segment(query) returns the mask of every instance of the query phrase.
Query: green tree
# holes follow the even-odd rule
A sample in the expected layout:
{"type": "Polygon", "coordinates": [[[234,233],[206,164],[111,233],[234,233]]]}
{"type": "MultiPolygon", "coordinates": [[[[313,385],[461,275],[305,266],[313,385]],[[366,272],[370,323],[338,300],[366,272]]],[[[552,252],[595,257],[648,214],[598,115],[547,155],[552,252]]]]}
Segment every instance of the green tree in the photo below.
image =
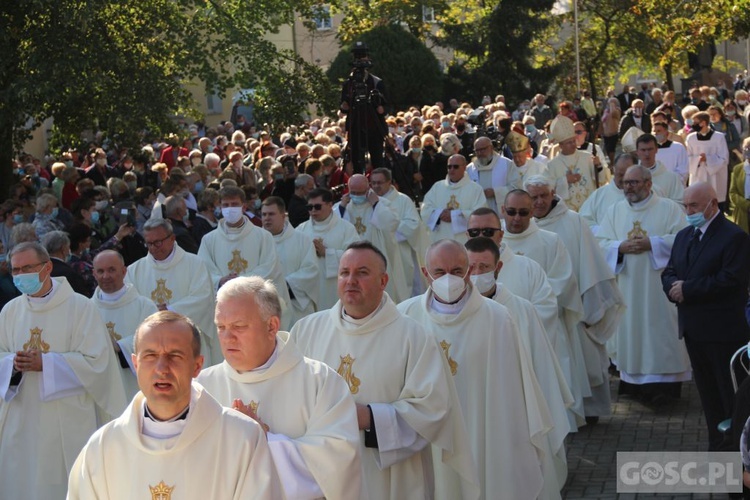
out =
{"type": "Polygon", "coordinates": [[[496,1],[474,0],[459,0],[452,3],[438,18],[440,28],[434,39],[441,45],[454,50],[456,57],[448,69],[448,90],[450,97],[478,102],[482,96],[503,93],[509,102],[517,102],[539,92],[547,92],[557,71],[556,65],[534,58],[533,44],[551,22],[550,12],[554,0],[512,0],[496,1]]]}
{"type": "MultiPolygon", "coordinates": [[[[370,50],[370,55],[374,65],[372,73],[383,79],[386,89],[386,100],[391,111],[404,109],[411,105],[419,105],[441,99],[443,78],[438,61],[432,52],[414,36],[397,25],[378,26],[356,38],[366,43],[370,50]]],[[[349,76],[351,69],[349,64],[352,60],[351,46],[344,46],[329,68],[328,75],[331,80],[339,85],[349,76]]]]}
{"type": "MultiPolygon", "coordinates": [[[[298,116],[325,92],[326,81],[319,71],[289,52],[279,51],[267,38],[268,33],[277,32],[280,26],[292,22],[297,11],[309,8],[311,0],[267,0],[251,7],[245,0],[23,0],[0,2],[0,107],[0,187],[12,183],[11,162],[14,150],[22,145],[32,129],[48,117],[54,117],[56,130],[63,136],[74,136],[87,129],[99,129],[120,145],[136,145],[144,131],[160,134],[175,129],[174,116],[196,113],[186,86],[198,81],[221,94],[235,86],[256,88],[269,103],[283,102],[284,92],[294,82],[297,99],[289,104],[285,116],[295,112],[298,116]]],[[[3,187],[0,197],[8,195],[3,187]]]]}

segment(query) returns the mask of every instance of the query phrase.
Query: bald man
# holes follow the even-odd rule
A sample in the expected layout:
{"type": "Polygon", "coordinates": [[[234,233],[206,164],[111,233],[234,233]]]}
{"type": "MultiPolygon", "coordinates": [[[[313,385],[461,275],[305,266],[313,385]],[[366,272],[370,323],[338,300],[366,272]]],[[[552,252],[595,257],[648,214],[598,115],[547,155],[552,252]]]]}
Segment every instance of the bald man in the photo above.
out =
{"type": "Polygon", "coordinates": [[[368,179],[364,175],[354,174],[348,181],[349,192],[343,196],[340,202],[334,206],[342,218],[354,226],[359,236],[359,240],[369,241],[386,255],[388,263],[388,272],[391,277],[387,286],[386,290],[396,303],[411,297],[412,281],[412,276],[406,274],[396,234],[400,223],[399,217],[390,200],[379,196],[370,186],[368,179]]]}
{"type": "Polygon", "coordinates": [[[450,157],[448,161],[448,173],[445,180],[436,182],[425,196],[421,211],[422,219],[428,227],[432,243],[441,239],[453,239],[461,243],[466,241],[467,222],[470,215],[476,209],[487,205],[484,189],[470,178],[466,172],[467,166],[466,160],[460,153],[450,157]]]}
{"type": "Polygon", "coordinates": [[[96,255],[93,262],[93,273],[98,285],[91,299],[98,309],[105,323],[116,354],[120,362],[121,373],[127,398],[131,399],[139,390],[131,355],[133,351],[133,337],[138,326],[144,319],[157,311],[156,305],[149,299],[140,295],[132,284],[125,284],[124,280],[127,270],[122,255],[112,250],[105,250],[96,255]]]}
{"type": "Polygon", "coordinates": [[[709,451],[717,450],[722,440],[716,425],[732,415],[734,393],[728,368],[732,354],[750,340],[750,330],[744,312],[748,297],[748,278],[750,274],[750,237],[740,228],[726,219],[719,209],[717,193],[711,185],[702,182],[690,186],[685,191],[683,200],[689,226],[679,232],[675,238],[669,261],[661,276],[663,288],[670,301],[677,304],[679,335],[684,338],[705,415],[709,438],[709,451]]]}
{"type": "MultiPolygon", "coordinates": [[[[440,240],[427,250],[423,272],[430,285],[428,292],[398,305],[399,311],[417,321],[441,346],[454,381],[463,413],[467,416],[467,428],[472,450],[478,469],[484,498],[554,498],[562,486],[554,470],[553,455],[547,435],[555,425],[533,369],[533,365],[515,324],[505,306],[484,297],[471,282],[472,267],[463,245],[453,240],[440,240]]],[[[443,478],[440,469],[435,468],[439,487],[443,478]]]]}
{"type": "Polygon", "coordinates": [[[520,172],[509,159],[495,151],[491,140],[487,137],[481,137],[476,140],[474,145],[475,157],[472,163],[468,166],[467,171],[470,178],[482,187],[489,207],[496,211],[498,210],[498,200],[502,201],[507,193],[511,190],[513,185],[521,185],[520,172]]]}

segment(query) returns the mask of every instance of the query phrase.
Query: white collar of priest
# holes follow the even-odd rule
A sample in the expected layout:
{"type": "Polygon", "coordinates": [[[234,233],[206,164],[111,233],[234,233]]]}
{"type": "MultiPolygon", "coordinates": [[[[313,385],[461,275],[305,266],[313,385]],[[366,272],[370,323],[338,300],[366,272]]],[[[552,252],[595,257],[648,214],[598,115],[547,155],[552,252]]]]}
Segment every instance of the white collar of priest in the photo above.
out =
{"type": "Polygon", "coordinates": [[[334,216],[334,212],[332,211],[328,218],[322,221],[315,221],[314,219],[310,219],[313,225],[313,226],[322,227],[326,227],[330,225],[333,220],[334,216]]]}
{"type": "Polygon", "coordinates": [[[167,421],[159,421],[148,411],[147,403],[144,398],[143,407],[142,432],[145,436],[157,439],[168,439],[176,437],[182,433],[187,423],[187,416],[189,411],[190,405],[187,407],[175,417],[167,421]]]}
{"type": "Polygon", "coordinates": [[[434,311],[440,314],[446,314],[453,315],[458,314],[462,311],[469,299],[472,292],[471,285],[467,285],[464,294],[457,302],[450,304],[439,302],[432,293],[430,304],[430,308],[434,311]]]}
{"type": "Polygon", "coordinates": [[[278,357],[279,345],[278,340],[276,340],[275,348],[273,352],[267,361],[262,365],[249,371],[251,372],[255,372],[259,373],[264,371],[271,367],[278,357]]]}
{"type": "Polygon", "coordinates": [[[175,242],[172,252],[163,260],[156,260],[152,254],[151,258],[156,262],[165,264],[169,264],[174,257],[176,253],[176,250],[178,245],[175,242]]]}
{"type": "Polygon", "coordinates": [[[638,209],[642,208],[648,204],[651,199],[653,195],[653,191],[649,192],[649,196],[642,200],[638,202],[634,203],[629,203],[631,207],[638,209]]]}
{"type": "Polygon", "coordinates": [[[49,291],[45,294],[41,296],[37,297],[26,295],[29,302],[34,305],[43,305],[48,303],[59,289],[59,285],[55,279],[47,278],[51,280],[52,286],[49,291]]]}
{"type": "Polygon", "coordinates": [[[360,326],[365,324],[371,319],[382,309],[386,302],[386,298],[385,294],[384,294],[379,305],[373,312],[366,316],[360,319],[356,319],[348,315],[345,310],[344,306],[342,306],[342,318],[345,322],[353,325],[360,326]]]}
{"type": "MultiPolygon", "coordinates": [[[[232,234],[237,234],[241,233],[244,227],[246,222],[246,218],[245,217],[241,217],[239,226],[231,226],[227,223],[225,226],[227,233],[232,234]]],[[[246,215],[250,214],[250,212],[245,212],[245,216],[246,215]]]]}
{"type": "Polygon", "coordinates": [[[99,299],[104,302],[108,302],[113,303],[118,301],[126,294],[127,290],[127,286],[123,285],[121,289],[111,294],[105,292],[99,289],[99,299]]]}

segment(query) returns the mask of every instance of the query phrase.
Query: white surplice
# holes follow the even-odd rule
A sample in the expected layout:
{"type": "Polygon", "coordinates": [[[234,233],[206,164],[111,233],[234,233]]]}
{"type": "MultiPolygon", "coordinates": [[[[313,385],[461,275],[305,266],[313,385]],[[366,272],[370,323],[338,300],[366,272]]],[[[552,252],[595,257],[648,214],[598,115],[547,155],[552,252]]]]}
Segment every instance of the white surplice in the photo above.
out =
{"type": "Polygon", "coordinates": [[[701,139],[706,138],[708,140],[699,140],[699,134],[695,132],[690,133],[686,139],[686,144],[689,166],[689,183],[694,184],[698,182],[707,182],[716,190],[718,202],[724,202],[727,198],[729,167],[730,158],[726,140],[723,133],[711,130],[706,136],[700,135],[701,139]],[[700,158],[701,153],[705,155],[706,161],[702,162],[700,158]]]}
{"type": "Polygon", "coordinates": [[[584,218],[595,237],[598,233],[600,224],[606,213],[612,205],[619,202],[624,199],[624,194],[622,190],[618,188],[613,181],[592,192],[579,210],[579,214],[584,218]]]}
{"type": "Polygon", "coordinates": [[[519,172],[512,161],[500,154],[493,152],[493,156],[491,162],[487,165],[483,165],[477,160],[471,163],[467,167],[466,174],[484,190],[491,188],[494,192],[494,198],[487,198],[487,206],[499,214],[498,208],[503,204],[505,197],[510,190],[519,183],[519,172]]]}
{"type": "Polygon", "coordinates": [[[59,499],[64,497],[67,487],[67,479],[76,457],[97,427],[122,411],[127,404],[118,365],[107,330],[95,305],[87,298],[74,292],[65,278],[53,278],[53,290],[45,298],[33,298],[24,294],[10,301],[0,313],[0,465],[0,497],[10,499],[59,499]],[[35,349],[42,353],[43,370],[23,372],[19,385],[10,385],[16,351],[35,349]]]}
{"type": "Polygon", "coordinates": [[[175,244],[173,253],[163,261],[158,261],[150,254],[129,265],[125,281],[133,284],[139,294],[151,300],[156,304],[165,303],[168,309],[189,317],[201,330],[202,351],[206,365],[215,364],[223,360],[216,333],[216,328],[213,320],[215,297],[210,275],[203,259],[193,254],[188,253],[175,244]]]}
{"type": "Polygon", "coordinates": [[[657,160],[656,164],[649,169],[652,175],[652,183],[656,190],[661,196],[669,199],[679,204],[683,202],[684,188],[684,183],[679,175],[669,170],[657,160]]]}
{"type": "MultiPolygon", "coordinates": [[[[288,328],[290,321],[290,300],[281,263],[278,256],[272,235],[268,231],[256,226],[246,219],[240,228],[229,228],[223,218],[215,230],[209,232],[202,239],[198,254],[205,264],[211,277],[214,292],[218,289],[218,285],[221,278],[231,273],[235,273],[240,276],[258,276],[272,281],[276,287],[282,308],[281,327],[288,328]]],[[[213,320],[213,311],[209,317],[213,320]]]]}
{"type": "Polygon", "coordinates": [[[236,371],[226,361],[202,371],[196,380],[224,406],[230,407],[235,399],[241,399],[246,404],[253,406],[260,419],[269,426],[269,445],[288,499],[297,498],[358,498],[361,488],[361,469],[359,435],[354,401],[344,380],[332,369],[323,363],[302,356],[287,332],[277,332],[277,349],[268,366],[242,373],[236,371]]]}
{"type": "Polygon", "coordinates": [[[611,354],[620,370],[622,380],[632,383],[672,382],[690,379],[690,364],[684,342],[678,335],[676,308],[668,300],[662,289],[661,272],[668,262],[676,233],[687,225],[680,205],[652,193],[649,198],[632,206],[626,199],[611,207],[602,223],[598,239],[610,266],[616,273],[619,286],[624,296],[628,309],[616,335],[609,345],[611,354]],[[643,253],[622,255],[622,262],[618,264],[618,249],[622,241],[638,236],[650,239],[652,250],[643,253]]]}
{"type": "Polygon", "coordinates": [[[379,448],[366,448],[362,437],[363,498],[377,499],[430,498],[443,493],[434,490],[431,444],[439,450],[437,456],[463,478],[461,490],[456,498],[477,498],[479,494],[477,474],[454,385],[444,367],[444,360],[441,349],[417,322],[402,315],[388,295],[384,294],[380,307],[369,316],[360,320],[344,317],[344,310],[340,301],[330,310],[315,313],[297,322],[290,335],[304,355],[334,367],[347,383],[356,403],[370,405],[372,412],[379,448]]]}
{"type": "Polygon", "coordinates": [[[296,229],[300,233],[305,234],[313,240],[320,239],[326,248],[324,257],[317,257],[319,272],[318,310],[329,309],[337,302],[337,283],[339,262],[347,246],[359,240],[357,232],[353,225],[347,221],[340,218],[335,210],[324,222],[317,222],[311,219],[300,224],[296,229]]]}
{"type": "Polygon", "coordinates": [[[186,418],[175,425],[171,423],[149,422],[157,428],[177,429],[172,437],[162,438],[145,435],[144,395],[139,392],[122,415],[95,433],[79,456],[70,475],[68,500],[107,499],[111,500],[156,499],[170,499],[275,500],[283,498],[282,487],[271,457],[267,441],[259,424],[237,411],[223,407],[197,383],[193,383],[191,401],[186,418]]]}
{"type": "Polygon", "coordinates": [[[312,313],[317,309],[319,276],[318,261],[312,241],[308,236],[296,230],[287,220],[281,233],[273,236],[277,252],[285,278],[286,284],[291,291],[290,298],[291,307],[289,309],[290,325],[294,324],[298,319],[312,313]]]}
{"type": "MultiPolygon", "coordinates": [[[[547,436],[554,426],[545,398],[534,373],[531,360],[507,308],[481,296],[474,286],[468,285],[464,297],[450,313],[441,310],[431,291],[399,304],[398,309],[425,327],[442,348],[455,384],[466,421],[484,498],[516,500],[543,498],[559,498],[562,485],[558,481],[552,460],[553,453],[547,436]]],[[[436,476],[440,476],[440,470],[436,468],[436,476]]]]}
{"type": "Polygon", "coordinates": [[[120,367],[127,400],[130,400],[140,390],[138,384],[134,367],[132,363],[131,355],[134,351],[134,335],[137,328],[145,318],[157,312],[154,302],[140,295],[131,283],[127,283],[122,290],[111,295],[104,294],[98,286],[91,299],[98,309],[105,323],[108,332],[113,341],[117,342],[128,365],[126,368],[120,367]]]}
{"type": "Polygon", "coordinates": [[[464,244],[468,238],[466,234],[468,219],[471,213],[478,208],[488,206],[482,187],[465,174],[463,178],[457,183],[452,183],[447,176],[444,180],[435,183],[425,196],[421,209],[421,216],[429,231],[431,242],[435,242],[442,239],[452,239],[464,244]],[[445,208],[450,210],[452,219],[450,223],[440,221],[439,216],[445,208]]]}

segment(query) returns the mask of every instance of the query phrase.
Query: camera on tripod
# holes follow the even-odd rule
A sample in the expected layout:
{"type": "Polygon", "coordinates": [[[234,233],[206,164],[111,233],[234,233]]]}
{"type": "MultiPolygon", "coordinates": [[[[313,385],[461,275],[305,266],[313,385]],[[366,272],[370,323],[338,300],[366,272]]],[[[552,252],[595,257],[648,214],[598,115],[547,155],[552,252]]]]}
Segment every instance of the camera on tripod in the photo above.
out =
{"type": "Polygon", "coordinates": [[[498,130],[494,125],[486,126],[487,113],[484,107],[480,106],[473,111],[467,116],[466,121],[472,125],[475,129],[475,139],[482,137],[488,137],[491,141],[495,150],[499,150],[500,146],[498,139],[500,135],[498,130]]]}

